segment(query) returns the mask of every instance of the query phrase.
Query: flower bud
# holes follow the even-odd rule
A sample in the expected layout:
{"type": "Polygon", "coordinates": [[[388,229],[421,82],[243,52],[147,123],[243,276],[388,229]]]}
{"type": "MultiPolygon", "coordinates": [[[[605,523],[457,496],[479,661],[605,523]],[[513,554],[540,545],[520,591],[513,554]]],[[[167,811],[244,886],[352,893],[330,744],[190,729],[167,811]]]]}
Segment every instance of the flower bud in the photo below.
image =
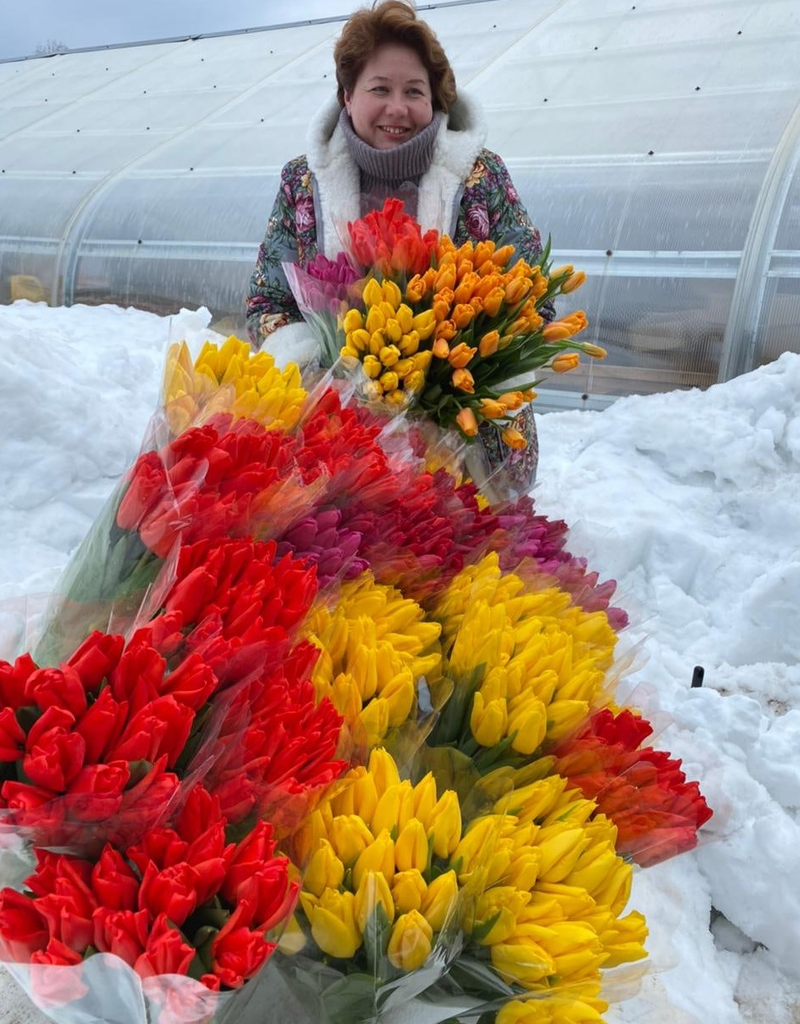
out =
{"type": "Polygon", "coordinates": [[[354,894],[350,892],[326,889],[320,900],[310,894],[301,893],[301,901],[303,909],[311,927],[312,936],[319,949],[330,956],[341,959],[351,959],[361,945],[362,937],[355,918],[354,894]]]}
{"type": "Polygon", "coordinates": [[[546,324],[542,331],[542,336],[545,342],[555,342],[565,340],[572,336],[573,331],[568,325],[561,321],[555,321],[546,324]]]}
{"type": "Polygon", "coordinates": [[[402,294],[399,287],[395,282],[389,279],[385,279],[382,283],[381,287],[383,300],[391,305],[395,311],[402,301],[402,294]]]}
{"type": "Polygon", "coordinates": [[[456,422],[463,433],[468,437],[473,437],[477,435],[478,431],[478,426],[476,417],[472,409],[467,406],[461,409],[456,417],[456,422]]]}
{"type": "Polygon", "coordinates": [[[383,369],[380,359],[376,356],[370,354],[365,356],[362,364],[364,372],[370,379],[375,379],[380,376],[383,369]]]}
{"type": "Polygon", "coordinates": [[[383,293],[381,287],[375,279],[371,278],[364,287],[362,295],[365,306],[370,307],[376,307],[383,299],[383,293]]]}
{"type": "Polygon", "coordinates": [[[428,840],[425,829],[421,821],[412,817],[400,831],[395,842],[395,862],[398,870],[403,871],[415,869],[421,872],[427,870],[429,855],[428,840]]]}
{"type": "Polygon", "coordinates": [[[304,888],[319,898],[326,888],[338,889],[344,877],[344,866],[342,862],[337,856],[331,844],[326,840],[322,840],[318,848],[312,855],[305,873],[303,881],[304,888]]]}
{"type": "Polygon", "coordinates": [[[605,358],[607,355],[607,350],[591,343],[583,343],[581,346],[581,351],[585,354],[591,357],[601,359],[605,358]]]}
{"type": "Polygon", "coordinates": [[[481,357],[486,358],[496,353],[498,349],[500,335],[497,330],[492,330],[483,335],[480,340],[478,347],[481,357]]]}
{"type": "Polygon", "coordinates": [[[435,855],[443,859],[449,857],[457,847],[461,839],[462,823],[460,803],[456,792],[452,790],[446,790],[439,799],[430,813],[427,823],[428,836],[431,840],[432,849],[435,855]]]}
{"type": "Polygon", "coordinates": [[[386,346],[379,351],[379,358],[384,367],[389,368],[394,367],[400,358],[400,352],[396,345],[392,344],[386,346]]]}
{"type": "Polygon", "coordinates": [[[353,883],[356,888],[360,885],[364,875],[370,872],[377,872],[382,874],[390,885],[395,872],[395,845],[387,829],[381,829],[373,843],[362,851],[353,867],[352,874],[353,883]]]}
{"type": "Polygon", "coordinates": [[[373,841],[373,835],[363,820],[358,815],[337,815],[332,821],[329,832],[329,838],[335,852],[346,866],[352,864],[363,850],[370,846],[373,841]]]}
{"type": "Polygon", "coordinates": [[[383,748],[375,748],[370,753],[368,765],[369,774],[373,778],[378,797],[382,796],[389,788],[400,784],[400,776],[395,762],[391,755],[383,748]]]}
{"type": "Polygon", "coordinates": [[[483,696],[480,691],[476,691],[473,698],[473,706],[470,718],[470,728],[474,738],[481,746],[492,747],[498,744],[506,734],[506,728],[508,724],[506,701],[502,699],[491,700],[485,705],[483,696]]]}
{"type": "Polygon", "coordinates": [[[399,385],[399,376],[393,371],[387,371],[378,378],[381,385],[385,393],[396,390],[399,385]]]}
{"type": "Polygon", "coordinates": [[[515,450],[524,450],[527,446],[527,442],[525,438],[518,429],[510,426],[503,429],[501,433],[501,440],[509,447],[515,450]]]}
{"type": "Polygon", "coordinates": [[[362,312],[354,308],[347,311],[343,319],[342,326],[345,333],[349,333],[361,329],[364,325],[362,312]]]}
{"type": "Polygon", "coordinates": [[[389,318],[386,322],[385,333],[388,341],[395,344],[401,340],[403,332],[398,320],[394,318],[389,318]]]}
{"type": "Polygon", "coordinates": [[[383,873],[367,871],[362,876],[356,891],[354,905],[356,921],[362,933],[366,932],[370,921],[378,905],[382,906],[389,923],[393,922],[395,915],[395,906],[389,885],[383,873]]]}
{"type": "Polygon", "coordinates": [[[421,872],[415,868],[396,872],[393,880],[391,892],[397,912],[406,913],[412,910],[420,910],[427,891],[427,886],[421,872]]]}
{"type": "Polygon", "coordinates": [[[551,368],[558,373],[564,373],[572,371],[579,365],[580,359],[578,353],[561,353],[552,360],[551,368]]]}
{"type": "Polygon", "coordinates": [[[432,355],[435,357],[443,360],[448,358],[450,349],[448,343],[443,337],[435,340],[432,347],[432,355]]]}
{"type": "Polygon", "coordinates": [[[460,342],[452,347],[448,355],[448,361],[453,368],[462,368],[467,366],[477,351],[477,349],[467,346],[464,342],[460,342]]]}
{"type": "Polygon", "coordinates": [[[438,932],[443,929],[456,909],[458,898],[458,884],[455,871],[449,870],[436,878],[428,885],[420,910],[434,932],[438,932]]]}
{"type": "Polygon", "coordinates": [[[469,394],[474,394],[474,379],[471,372],[465,368],[454,369],[451,379],[453,386],[459,390],[469,394]]]}
{"type": "Polygon", "coordinates": [[[432,310],[426,310],[413,317],[413,328],[419,334],[420,340],[425,340],[430,337],[433,332],[436,325],[436,320],[432,310]]]}
{"type": "Polygon", "coordinates": [[[370,335],[362,326],[348,333],[346,337],[347,343],[360,352],[366,351],[369,345],[370,335]]]}
{"type": "Polygon", "coordinates": [[[563,294],[567,294],[575,290],[583,284],[586,279],[586,275],[584,271],[579,271],[574,273],[563,282],[561,286],[561,291],[563,294]]]}
{"type": "Polygon", "coordinates": [[[413,910],[400,916],[393,925],[388,944],[387,953],[390,962],[397,968],[406,972],[417,970],[424,964],[431,952],[433,933],[431,927],[419,911],[413,910]]]}
{"type": "Polygon", "coordinates": [[[417,331],[412,330],[403,335],[399,344],[400,353],[404,356],[412,356],[418,352],[420,341],[420,337],[417,331]]]}
{"type": "Polygon", "coordinates": [[[376,832],[386,828],[390,833],[393,829],[397,835],[413,816],[413,790],[409,781],[403,781],[398,784],[389,787],[380,797],[373,817],[372,826],[376,832]]]}
{"type": "Polygon", "coordinates": [[[493,419],[500,418],[506,415],[507,409],[502,403],[496,400],[483,398],[481,402],[480,414],[486,419],[493,419]]]}

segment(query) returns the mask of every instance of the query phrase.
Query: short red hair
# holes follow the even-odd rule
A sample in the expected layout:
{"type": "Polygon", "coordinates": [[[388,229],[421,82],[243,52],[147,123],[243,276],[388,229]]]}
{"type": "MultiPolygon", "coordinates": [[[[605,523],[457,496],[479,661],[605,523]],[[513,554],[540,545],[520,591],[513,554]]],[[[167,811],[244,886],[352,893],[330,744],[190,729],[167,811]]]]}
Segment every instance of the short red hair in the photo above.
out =
{"type": "Polygon", "coordinates": [[[378,0],[371,9],[365,8],[356,12],[348,19],[336,44],[334,51],[337,81],[337,95],[340,105],[344,106],[344,94],[353,92],[356,83],[365,66],[381,45],[392,44],[406,46],[417,54],[429,74],[433,109],[447,112],[457,97],[455,77],[444,50],[430,27],[417,17],[415,9],[403,0],[378,0]]]}

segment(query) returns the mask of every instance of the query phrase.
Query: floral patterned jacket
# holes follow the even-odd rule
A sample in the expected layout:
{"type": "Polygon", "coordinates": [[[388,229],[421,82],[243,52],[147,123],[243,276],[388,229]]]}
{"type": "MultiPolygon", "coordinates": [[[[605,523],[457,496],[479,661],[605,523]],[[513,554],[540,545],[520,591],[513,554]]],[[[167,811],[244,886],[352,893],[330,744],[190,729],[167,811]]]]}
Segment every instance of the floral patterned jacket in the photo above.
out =
{"type": "MultiPolygon", "coordinates": [[[[282,168],[279,188],[250,282],[246,303],[247,324],[253,342],[259,344],[276,329],[302,320],[280,263],[293,261],[303,267],[321,251],[332,258],[341,247],[331,207],[335,207],[342,224],[360,215],[353,202],[358,200],[358,170],[334,127],[340,108],[326,108],[310,131],[310,154],[293,159],[282,168]]],[[[492,239],[499,245],[513,243],[519,256],[534,263],[542,251],[541,238],[521,202],[505,165],[498,155],[482,147],[485,131],[474,106],[461,97],[447,124],[443,123],[434,151],[432,170],[422,177],[419,187],[420,205],[418,216],[423,226],[449,232],[455,243],[492,239]]]]}

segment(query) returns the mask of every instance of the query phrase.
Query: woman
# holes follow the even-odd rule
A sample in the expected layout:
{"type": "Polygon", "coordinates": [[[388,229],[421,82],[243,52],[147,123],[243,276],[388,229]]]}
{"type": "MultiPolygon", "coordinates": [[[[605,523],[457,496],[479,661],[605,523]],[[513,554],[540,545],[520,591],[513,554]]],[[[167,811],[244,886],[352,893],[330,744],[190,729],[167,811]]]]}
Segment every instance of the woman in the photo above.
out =
{"type": "MultiPolygon", "coordinates": [[[[383,0],[370,9],[359,10],[347,22],[334,50],[338,89],[336,99],[321,110],[310,126],[307,154],[289,162],[282,170],[280,186],[250,283],[247,302],[247,323],[253,343],[271,350],[280,359],[304,363],[314,356],[315,340],[303,323],[280,263],[295,262],[303,267],[320,252],[332,259],[342,249],[341,228],[394,195],[403,199],[407,212],[419,221],[423,230],[434,228],[451,236],[455,243],[491,239],[499,245],[514,244],[518,256],[535,263],[541,252],[541,239],[521,203],[501,158],[483,147],[487,129],[476,105],[456,89],[454,73],[433,31],[404,0],[383,0]]],[[[519,490],[532,484],[538,454],[532,413],[527,409],[518,425],[529,438],[528,448],[509,456],[492,424],[482,424],[481,439],[493,470],[501,459],[506,470],[514,472],[519,490]]]]}

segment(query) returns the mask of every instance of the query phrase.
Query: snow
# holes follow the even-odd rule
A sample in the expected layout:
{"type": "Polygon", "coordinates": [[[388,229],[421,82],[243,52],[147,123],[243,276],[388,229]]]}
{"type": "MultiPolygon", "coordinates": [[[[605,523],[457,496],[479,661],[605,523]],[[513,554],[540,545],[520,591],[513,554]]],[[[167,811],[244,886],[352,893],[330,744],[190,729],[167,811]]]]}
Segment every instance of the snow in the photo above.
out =
{"type": "MultiPolygon", "coordinates": [[[[788,352],[771,365],[711,389],[622,399],[603,411],[551,413],[539,417],[541,460],[535,495],[539,510],[571,524],[571,551],[587,556],[593,568],[619,581],[618,600],[632,614],[620,669],[622,694],[642,707],[656,725],[659,744],[680,757],[716,812],[696,852],[636,874],[632,903],[649,917],[651,968],[637,989],[622,983],[608,1024],[796,1024],[800,1019],[800,628],[800,356],[788,352]],[[695,665],[706,669],[702,688],[690,687],[695,665]]],[[[22,302],[0,308],[2,440],[0,450],[0,656],[11,656],[26,645],[27,629],[124,468],[135,458],[155,403],[167,343],[184,336],[193,344],[209,333],[206,309],[167,318],[113,306],[57,308],[22,302]]],[[[0,974],[2,1024],[37,1024],[41,1019],[5,974],[0,974]]]]}

